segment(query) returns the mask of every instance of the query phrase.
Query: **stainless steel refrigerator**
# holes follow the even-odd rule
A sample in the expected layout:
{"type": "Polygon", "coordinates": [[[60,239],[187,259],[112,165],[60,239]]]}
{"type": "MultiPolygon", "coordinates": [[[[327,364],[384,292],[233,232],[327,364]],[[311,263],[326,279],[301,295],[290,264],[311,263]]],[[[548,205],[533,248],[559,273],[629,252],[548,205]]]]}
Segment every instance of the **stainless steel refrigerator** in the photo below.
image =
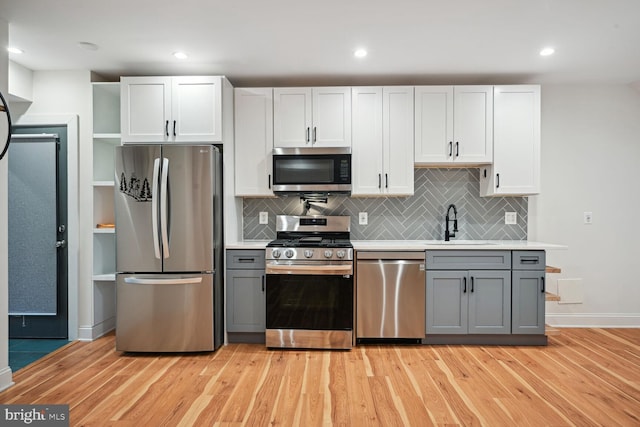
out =
{"type": "Polygon", "coordinates": [[[222,218],[222,166],[218,149],[211,145],[192,146],[178,145],[127,145],[116,147],[115,174],[116,250],[116,349],[121,351],[142,352],[167,352],[212,351],[219,347],[223,341],[222,218]]]}

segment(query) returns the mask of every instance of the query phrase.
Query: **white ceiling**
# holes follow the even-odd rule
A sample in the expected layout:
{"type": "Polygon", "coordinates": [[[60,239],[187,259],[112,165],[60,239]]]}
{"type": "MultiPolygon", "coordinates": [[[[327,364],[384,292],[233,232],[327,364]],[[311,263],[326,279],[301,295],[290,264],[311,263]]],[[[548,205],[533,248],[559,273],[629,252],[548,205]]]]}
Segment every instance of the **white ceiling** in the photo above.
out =
{"type": "Polygon", "coordinates": [[[1,0],[0,17],[9,22],[9,43],[24,50],[23,55],[9,54],[11,60],[33,70],[90,69],[110,79],[125,75],[225,74],[235,86],[291,84],[516,83],[631,83],[640,81],[640,0],[265,0],[55,0],[1,0]],[[366,47],[370,53],[365,59],[355,59],[352,54],[357,47],[366,47]],[[555,56],[539,57],[539,49],[549,45],[556,48],[555,56]],[[76,46],[80,41],[98,44],[99,50],[89,51],[76,46]],[[190,54],[187,60],[176,60],[171,53],[181,50],[190,54]]]}

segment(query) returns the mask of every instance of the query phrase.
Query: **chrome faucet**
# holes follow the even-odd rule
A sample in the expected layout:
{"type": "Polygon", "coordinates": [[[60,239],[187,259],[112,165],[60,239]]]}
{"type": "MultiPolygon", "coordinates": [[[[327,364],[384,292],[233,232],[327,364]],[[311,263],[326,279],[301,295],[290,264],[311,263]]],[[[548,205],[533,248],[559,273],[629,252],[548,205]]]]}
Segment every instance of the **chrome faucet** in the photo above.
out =
{"type": "Polygon", "coordinates": [[[450,204],[447,210],[445,218],[445,241],[450,241],[450,237],[455,237],[455,233],[458,232],[457,215],[457,210],[454,204],[450,204]],[[453,213],[454,217],[453,222],[453,229],[450,233],[449,228],[449,224],[450,220],[449,213],[453,208],[453,213]]]}

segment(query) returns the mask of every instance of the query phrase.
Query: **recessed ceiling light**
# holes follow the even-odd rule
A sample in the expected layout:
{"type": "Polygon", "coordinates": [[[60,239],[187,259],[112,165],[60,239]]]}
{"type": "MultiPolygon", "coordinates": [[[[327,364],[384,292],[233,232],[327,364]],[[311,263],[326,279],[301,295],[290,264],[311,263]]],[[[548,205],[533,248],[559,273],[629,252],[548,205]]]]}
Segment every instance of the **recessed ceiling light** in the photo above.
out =
{"type": "Polygon", "coordinates": [[[95,51],[99,49],[99,46],[93,43],[81,41],[77,43],[77,46],[81,48],[86,50],[95,51]]]}
{"type": "Polygon", "coordinates": [[[553,54],[554,54],[555,50],[553,47],[545,47],[540,51],[540,55],[543,56],[549,56],[553,54]]]}
{"type": "Polygon", "coordinates": [[[368,53],[367,50],[363,49],[358,49],[354,52],[354,56],[357,58],[361,58],[366,57],[368,53]]]}
{"type": "Polygon", "coordinates": [[[180,59],[187,59],[188,57],[188,55],[186,53],[182,52],[174,52],[173,55],[175,58],[180,59]]]}
{"type": "Polygon", "coordinates": [[[16,47],[8,47],[7,50],[9,53],[20,54],[24,53],[24,51],[16,47]]]}

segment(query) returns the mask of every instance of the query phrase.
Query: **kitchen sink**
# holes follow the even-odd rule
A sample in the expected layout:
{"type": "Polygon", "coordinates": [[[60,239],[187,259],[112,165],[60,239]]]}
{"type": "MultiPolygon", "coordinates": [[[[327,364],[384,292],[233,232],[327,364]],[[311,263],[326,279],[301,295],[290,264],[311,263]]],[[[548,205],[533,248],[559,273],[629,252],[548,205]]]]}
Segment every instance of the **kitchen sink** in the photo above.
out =
{"type": "Polygon", "coordinates": [[[432,240],[423,242],[426,245],[459,245],[463,246],[470,245],[494,245],[495,243],[490,241],[484,240],[452,240],[448,241],[440,240],[432,240]]]}

